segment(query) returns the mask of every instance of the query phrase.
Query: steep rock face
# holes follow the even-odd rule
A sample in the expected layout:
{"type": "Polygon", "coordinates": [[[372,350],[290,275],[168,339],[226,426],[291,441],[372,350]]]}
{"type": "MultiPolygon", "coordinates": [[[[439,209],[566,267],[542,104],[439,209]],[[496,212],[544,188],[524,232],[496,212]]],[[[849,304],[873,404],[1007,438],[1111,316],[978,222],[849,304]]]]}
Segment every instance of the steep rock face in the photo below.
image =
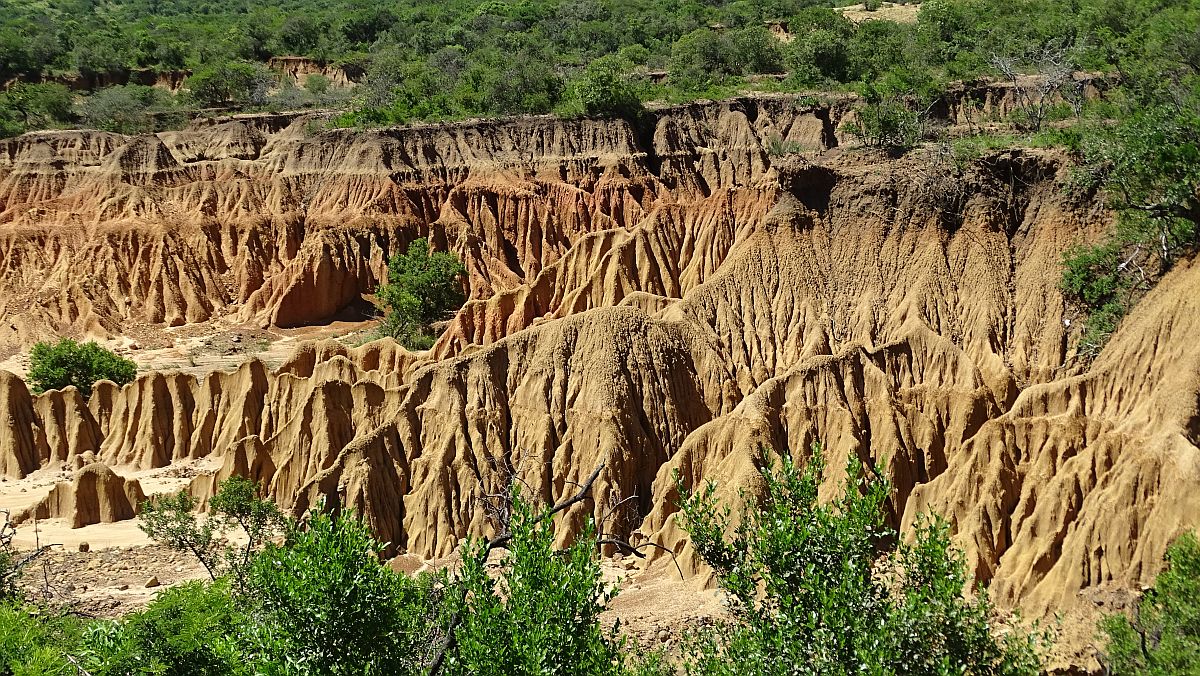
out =
{"type": "Polygon", "coordinates": [[[100,462],[83,466],[71,482],[62,482],[55,485],[48,495],[31,508],[15,516],[13,522],[19,524],[31,519],[44,519],[55,518],[64,519],[72,529],[99,523],[111,523],[133,518],[138,507],[146,498],[138,481],[125,479],[100,462]]]}
{"type": "MultiPolygon", "coordinates": [[[[1061,190],[1067,170],[1054,152],[1014,151],[988,156],[964,172],[919,151],[897,161],[834,149],[807,160],[772,156],[767,147],[778,138],[818,147],[834,143],[832,114],[772,99],[676,108],[643,130],[616,122],[528,120],[305,136],[300,118],[277,130],[246,119],[159,137],[175,164],[151,141],[130,149],[163,176],[159,205],[172,204],[177,222],[141,205],[115,220],[68,226],[87,173],[125,141],[102,153],[63,138],[54,153],[75,153],[55,170],[25,159],[0,168],[1,195],[39,195],[37,217],[9,199],[0,211],[8,248],[31,265],[0,263],[0,280],[59,300],[11,302],[9,336],[42,322],[108,322],[149,294],[180,323],[217,313],[275,323],[303,322],[363,292],[381,274],[387,254],[421,234],[461,253],[470,271],[471,298],[428,353],[413,354],[384,339],[355,349],[331,343],[306,345],[273,373],[257,362],[206,377],[150,372],[123,388],[101,383],[86,407],[68,392],[30,396],[20,381],[0,374],[0,468],[16,477],[51,462],[95,457],[114,466],[149,469],[193,458],[220,458],[221,470],[192,482],[192,493],[206,498],[226,476],[247,475],[295,513],[317,504],[357,510],[395,550],[440,557],[488,526],[479,499],[518,484],[536,499],[550,500],[602,465],[594,496],[560,517],[560,539],[628,497],[609,531],[655,539],[696,568],[675,516],[675,470],[689,483],[715,478],[725,499],[755,482],[765,446],[803,458],[816,440],[826,447],[831,491],[851,454],[879,467],[893,480],[892,520],[905,527],[931,508],[949,518],[972,569],[1002,604],[1040,611],[1068,604],[1079,589],[1137,585],[1151,578],[1169,539],[1197,523],[1200,364],[1194,362],[1196,267],[1182,264],[1140,305],[1090,369],[1072,361],[1073,317],[1057,288],[1062,252],[1106,227],[1112,215],[1061,190]],[[92,261],[134,281],[141,270],[178,270],[178,279],[85,287],[69,272],[92,261]],[[87,243],[90,261],[78,262],[67,245],[15,245],[21,238],[87,243]]],[[[27,138],[12,147],[46,154],[45,141],[27,138]]]]}
{"type": "Polygon", "coordinates": [[[834,144],[828,110],[807,108],[781,97],[672,109],[660,115],[653,129],[637,129],[622,121],[526,119],[374,131],[309,133],[312,117],[281,116],[284,126],[248,115],[155,136],[131,137],[95,132],[42,132],[0,142],[0,345],[19,344],[66,329],[97,335],[116,334],[128,320],[176,326],[222,316],[286,327],[324,319],[379,284],[389,255],[420,235],[457,252],[468,265],[470,295],[480,300],[534,280],[586,236],[636,226],[657,205],[690,203],[722,191],[760,184],[772,174],[765,146],[778,138],[816,150],[834,144]]]}

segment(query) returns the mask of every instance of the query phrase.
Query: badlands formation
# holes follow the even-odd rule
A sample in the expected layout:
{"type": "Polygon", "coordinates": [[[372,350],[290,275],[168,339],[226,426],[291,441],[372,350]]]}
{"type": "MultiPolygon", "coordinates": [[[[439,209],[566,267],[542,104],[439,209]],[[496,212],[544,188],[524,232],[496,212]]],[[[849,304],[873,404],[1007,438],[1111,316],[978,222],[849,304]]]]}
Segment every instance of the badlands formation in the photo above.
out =
{"type": "Polygon", "coordinates": [[[278,365],[250,359],[234,369],[201,373],[149,370],[123,389],[101,382],[88,402],[72,389],[34,395],[16,374],[0,373],[0,489],[49,472],[65,479],[54,490],[29,493],[28,514],[78,524],[127,518],[143,489],[133,476],[184,465],[204,470],[175,482],[202,496],[231,473],[259,479],[283,507],[300,512],[321,500],[361,512],[393,552],[429,559],[450,556],[464,536],[487,529],[478,496],[503,490],[516,477],[543,499],[560,496],[602,464],[594,501],[577,504],[558,523],[563,539],[619,499],[635,497],[608,529],[674,549],[686,573],[704,577],[676,520],[674,471],[690,482],[715,478],[727,500],[753,481],[765,446],[804,456],[817,440],[827,447],[830,491],[850,454],[877,465],[893,482],[893,522],[905,527],[929,509],[947,517],[974,573],[1001,606],[1041,617],[1099,593],[1137,589],[1154,578],[1169,540],[1200,522],[1200,266],[1182,262],[1139,304],[1096,360],[1086,364],[1073,354],[1080,321],[1057,289],[1062,252],[1099,235],[1113,220],[1099,196],[1068,192],[1069,162],[1053,151],[1011,150],[961,164],[928,148],[895,160],[846,147],[842,110],[768,97],[662,109],[644,123],[530,118],[370,131],[321,131],[304,116],[252,116],[199,123],[184,131],[137,137],[82,131],[34,132],[0,145],[0,358],[58,334],[116,338],[146,326],[165,333],[194,326],[296,327],[321,323],[373,292],[391,254],[421,236],[463,258],[470,297],[428,353],[409,353],[388,339],[350,348],[333,340],[305,344],[278,365]]]}

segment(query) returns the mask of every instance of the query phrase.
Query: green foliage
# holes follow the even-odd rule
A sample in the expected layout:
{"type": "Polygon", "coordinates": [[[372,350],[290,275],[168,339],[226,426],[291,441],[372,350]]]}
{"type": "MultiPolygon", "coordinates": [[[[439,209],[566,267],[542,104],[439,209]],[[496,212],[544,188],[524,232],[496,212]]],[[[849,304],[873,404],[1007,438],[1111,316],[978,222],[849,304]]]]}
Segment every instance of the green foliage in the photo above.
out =
{"type": "MultiPolygon", "coordinates": [[[[1081,70],[1120,70],[1134,89],[1159,88],[1179,79],[1164,63],[1186,61],[1194,48],[1193,32],[1177,29],[1197,22],[1191,0],[1080,0],[1070,3],[931,0],[922,4],[916,25],[874,20],[854,24],[833,10],[829,0],[674,2],[655,0],[532,0],[501,2],[411,0],[383,7],[357,0],[282,0],[266,5],[229,0],[125,0],[113,3],[80,3],[75,0],[6,1],[0,14],[0,81],[20,76],[31,81],[77,71],[89,83],[113,82],[135,69],[195,71],[188,88],[196,105],[280,109],[345,103],[337,98],[325,103],[321,89],[286,87],[269,97],[276,85],[260,65],[273,56],[298,54],[368,75],[359,97],[338,123],[343,126],[383,125],[523,113],[579,112],[579,94],[562,78],[612,54],[648,70],[670,69],[668,86],[639,88],[640,98],[679,101],[730,94],[747,88],[751,74],[789,72],[786,83],[754,84],[756,88],[852,87],[860,83],[877,84],[894,72],[922,73],[940,81],[992,75],[995,54],[1026,67],[1047,51],[1069,53],[1081,70]],[[795,40],[783,45],[762,27],[766,20],[786,20],[795,40]]],[[[0,106],[0,134],[9,135],[38,127],[72,124],[70,119],[31,118],[0,106]]]]}
{"type": "Polygon", "coordinates": [[[389,262],[387,282],[378,289],[377,296],[387,312],[381,331],[399,339],[411,348],[428,344],[431,324],[444,318],[447,312],[458,309],[466,301],[461,287],[467,270],[453,253],[445,252],[432,252],[426,238],[420,238],[410,244],[406,253],[394,255],[389,262]]]}
{"type": "Polygon", "coordinates": [[[884,510],[890,487],[882,479],[864,479],[862,465],[854,458],[848,463],[842,492],[829,504],[820,504],[817,496],[825,465],[816,446],[807,467],[802,470],[785,454],[778,470],[769,455],[761,472],[766,487],[761,499],[745,501],[735,525],[730,507],[717,505],[714,483],[694,493],[679,481],[683,525],[701,557],[715,569],[723,588],[732,596],[735,622],[699,637],[691,647],[690,674],[898,673],[913,674],[1037,674],[1039,636],[1013,632],[1001,639],[991,631],[992,608],[984,593],[970,601],[963,597],[966,578],[962,556],[951,547],[948,526],[937,518],[918,521],[914,541],[895,543],[899,535],[885,525],[884,510]]]}
{"type": "Polygon", "coordinates": [[[222,106],[236,104],[260,105],[266,102],[270,88],[275,84],[275,76],[261,64],[245,62],[227,61],[198,69],[185,81],[184,86],[194,100],[202,106],[222,106]]]}
{"type": "Polygon", "coordinates": [[[1109,671],[1115,675],[1162,676],[1200,673],[1200,544],[1194,534],[1188,533],[1175,540],[1166,554],[1167,568],[1158,577],[1153,588],[1139,601],[1133,620],[1121,614],[1105,617],[1100,626],[1107,640],[1106,652],[1109,671]]]}
{"type": "MultiPolygon", "coordinates": [[[[1185,32],[1168,32],[1163,36],[1152,22],[1143,27],[1151,35],[1139,35],[1141,41],[1156,45],[1153,52],[1143,53],[1139,45],[1118,56],[1123,68],[1130,73],[1124,110],[1109,111],[1122,117],[1117,124],[1092,124],[1078,142],[1084,163],[1076,178],[1083,189],[1104,188],[1120,217],[1117,226],[1097,245],[1072,249],[1065,255],[1062,286],[1066,295],[1087,317],[1077,352],[1087,358],[1094,357],[1134,303],[1166,273],[1180,256],[1192,253],[1200,242],[1200,63],[1189,40],[1200,42],[1185,32]]],[[[1174,20],[1200,21],[1200,7],[1182,15],[1172,12],[1174,20]]]]}
{"type": "Polygon", "coordinates": [[[622,673],[621,645],[603,632],[598,618],[606,602],[616,595],[603,583],[592,528],[586,529],[566,552],[555,552],[553,523],[514,493],[511,525],[512,541],[501,563],[502,578],[495,581],[489,576],[482,556],[486,551],[486,541],[469,542],[458,584],[465,585],[466,596],[460,611],[464,620],[456,632],[456,649],[447,662],[447,674],[493,676],[571,673],[592,676],[622,673]]]}
{"type": "Polygon", "coordinates": [[[140,529],[152,539],[175,550],[190,553],[202,564],[213,580],[217,578],[222,566],[221,548],[225,543],[220,530],[221,522],[215,519],[198,519],[193,513],[199,504],[186,490],[178,493],[152,497],[142,504],[138,517],[140,529]]]}
{"type": "Polygon", "coordinates": [[[850,128],[851,133],[868,145],[892,152],[904,152],[916,146],[924,136],[924,124],[922,112],[913,109],[914,104],[902,96],[884,94],[872,87],[867,87],[864,92],[863,103],[858,109],[856,122],[850,128]]]}
{"type": "Polygon", "coordinates": [[[374,540],[365,524],[350,516],[313,512],[302,523],[290,528],[284,545],[271,545],[253,561],[248,580],[255,624],[248,629],[253,653],[266,662],[258,671],[267,674],[422,674],[423,656],[442,624],[432,577],[415,580],[391,571],[378,558],[383,546],[374,540]]]}
{"type": "Polygon", "coordinates": [[[133,361],[123,358],[93,342],[80,343],[64,337],[57,343],[39,342],[34,345],[30,353],[30,367],[28,378],[36,393],[72,386],[76,387],[85,399],[90,397],[93,385],[99,380],[110,380],[121,386],[133,380],[138,368],[133,361]]]}
{"type": "Polygon", "coordinates": [[[732,76],[780,72],[783,67],[782,50],[777,40],[761,27],[751,27],[733,31],[718,31],[708,28],[698,29],[681,37],[672,47],[669,65],[671,84],[685,91],[701,90],[714,84],[718,84],[732,76]]]}
{"type": "Polygon", "coordinates": [[[18,676],[73,676],[78,673],[66,657],[79,641],[82,622],[76,617],[52,610],[10,602],[0,604],[0,674],[18,676]]]}
{"type": "Polygon", "coordinates": [[[329,89],[331,82],[329,78],[321,74],[313,73],[306,76],[304,86],[307,91],[316,96],[320,96],[326,93],[329,89]]]}
{"type": "Polygon", "coordinates": [[[170,95],[160,89],[135,85],[111,87],[99,90],[85,99],[78,107],[80,119],[86,127],[125,134],[135,134],[152,133],[159,128],[152,113],[169,110],[174,102],[170,95]]]}
{"type": "Polygon", "coordinates": [[[1093,246],[1077,246],[1070,249],[1064,254],[1061,287],[1068,300],[1088,310],[1077,349],[1080,354],[1088,358],[1094,358],[1116,329],[1120,321],[1129,309],[1135,277],[1123,274],[1122,259],[1123,244],[1115,239],[1093,246]]]}
{"type": "Polygon", "coordinates": [[[591,62],[570,85],[581,110],[585,115],[608,117],[622,117],[635,120],[643,111],[638,88],[631,74],[632,65],[618,56],[605,56],[591,62]]]}
{"type": "Polygon", "coordinates": [[[214,581],[225,572],[232,573],[239,589],[243,589],[246,583],[246,574],[256,554],[264,548],[268,540],[287,525],[287,521],[274,504],[260,494],[259,487],[248,479],[236,476],[223,481],[209,503],[210,514],[205,518],[197,514],[198,501],[187,491],[153,497],[142,504],[139,515],[139,528],[152,539],[176,550],[194,555],[214,581]],[[235,528],[240,529],[244,544],[234,545],[226,535],[235,528]]]}
{"type": "Polygon", "coordinates": [[[0,93],[0,137],[15,135],[32,130],[64,126],[74,121],[73,106],[73,98],[70,92],[65,86],[55,83],[33,84],[17,83],[0,93]]]}
{"type": "Polygon", "coordinates": [[[241,659],[237,643],[238,630],[246,619],[239,611],[227,585],[222,582],[211,584],[188,582],[164,591],[144,610],[125,617],[119,622],[98,622],[88,626],[83,634],[79,651],[89,673],[95,676],[121,676],[127,674],[152,674],[166,676],[237,674],[241,659]]]}

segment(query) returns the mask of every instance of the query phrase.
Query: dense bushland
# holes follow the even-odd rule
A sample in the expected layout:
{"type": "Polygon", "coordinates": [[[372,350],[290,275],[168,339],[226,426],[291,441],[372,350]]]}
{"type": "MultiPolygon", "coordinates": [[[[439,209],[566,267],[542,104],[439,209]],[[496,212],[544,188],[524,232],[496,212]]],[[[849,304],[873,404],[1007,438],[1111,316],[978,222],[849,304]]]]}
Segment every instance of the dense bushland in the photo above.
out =
{"type": "MultiPolygon", "coordinates": [[[[931,0],[922,4],[916,24],[848,20],[825,0],[688,3],[671,0],[526,0],[522,2],[409,0],[386,6],[355,0],[286,0],[269,7],[231,0],[188,3],[177,0],[130,0],[100,4],[78,0],[49,0],[41,4],[2,0],[0,15],[0,81],[18,77],[30,81],[76,73],[98,82],[118,81],[136,69],[192,72],[179,99],[143,102],[149,119],[136,127],[170,124],[172,106],[289,107],[347,102],[328,98],[329,86],[280,87],[262,64],[275,55],[300,55],[367,75],[350,108],[337,122],[345,126],[521,113],[627,114],[633,91],[639,99],[679,100],[726,94],[751,86],[795,90],[882,86],[886,96],[917,91],[917,83],[1046,71],[1050,65],[1112,72],[1150,24],[1186,26],[1195,5],[1189,0],[1077,0],[1067,3],[931,0]],[[781,43],[765,26],[771,20],[787,26],[793,40],[781,43]],[[748,83],[748,75],[788,74],[783,82],[748,83]],[[644,73],[669,70],[667,82],[652,83],[644,73]]],[[[108,107],[93,104],[87,116],[62,85],[30,85],[0,99],[0,130],[9,134],[32,128],[88,122],[92,126],[123,126],[97,116],[108,107]]]]}

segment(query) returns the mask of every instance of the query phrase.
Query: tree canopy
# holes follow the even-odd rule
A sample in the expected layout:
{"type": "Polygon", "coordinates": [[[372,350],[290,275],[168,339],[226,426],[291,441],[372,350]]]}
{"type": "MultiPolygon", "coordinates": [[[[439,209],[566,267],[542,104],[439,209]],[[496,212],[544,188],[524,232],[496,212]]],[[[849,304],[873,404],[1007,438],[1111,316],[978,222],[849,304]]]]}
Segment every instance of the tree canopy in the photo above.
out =
{"type": "Polygon", "coordinates": [[[86,398],[90,397],[94,383],[102,380],[110,380],[121,386],[133,380],[137,372],[137,365],[131,360],[123,358],[93,342],[80,343],[68,338],[63,338],[56,343],[43,342],[35,343],[30,354],[30,367],[28,378],[36,393],[73,386],[86,398]]]}

